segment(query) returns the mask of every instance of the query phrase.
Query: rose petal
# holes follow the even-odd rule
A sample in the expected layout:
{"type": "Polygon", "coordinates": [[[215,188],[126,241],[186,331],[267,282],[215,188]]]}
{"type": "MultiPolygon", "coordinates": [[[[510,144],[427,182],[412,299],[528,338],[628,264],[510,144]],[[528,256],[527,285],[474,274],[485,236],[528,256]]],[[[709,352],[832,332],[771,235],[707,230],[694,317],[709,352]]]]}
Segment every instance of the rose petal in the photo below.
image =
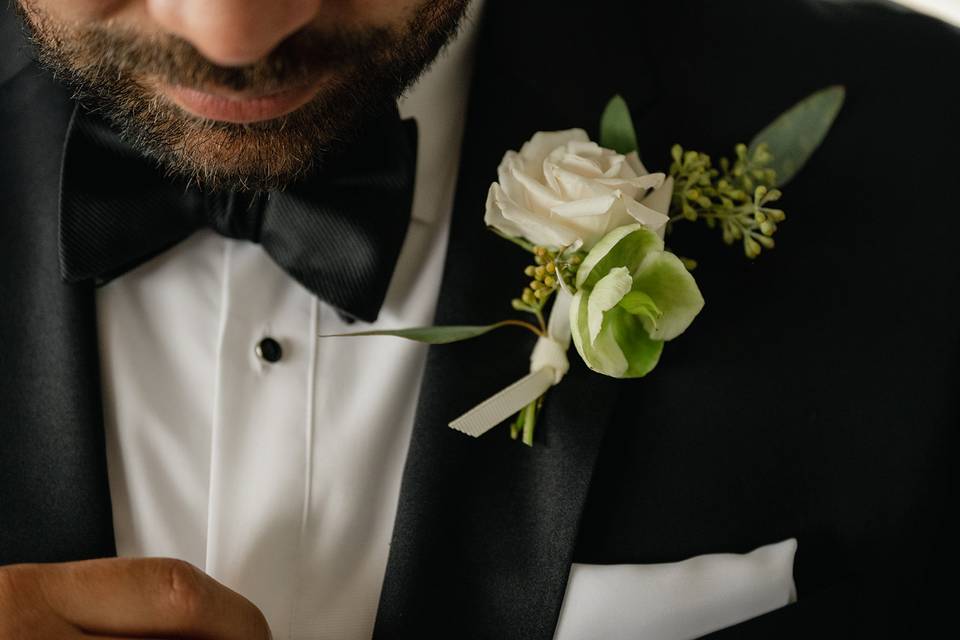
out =
{"type": "Polygon", "coordinates": [[[509,150],[504,156],[498,168],[498,181],[501,187],[507,194],[507,196],[516,201],[522,202],[524,198],[522,185],[518,184],[515,176],[525,173],[524,163],[518,153],[509,150]]]}
{"type": "Polygon", "coordinates": [[[528,166],[539,168],[545,158],[554,150],[570,142],[589,142],[589,137],[583,129],[570,129],[568,130],[536,133],[531,139],[522,146],[519,154],[528,166]]]}
{"type": "Polygon", "coordinates": [[[608,179],[615,178],[631,178],[636,177],[633,171],[625,161],[625,157],[619,154],[612,154],[604,157],[606,166],[603,172],[603,177],[608,179]]]}
{"type": "Polygon", "coordinates": [[[516,171],[510,175],[511,183],[519,187],[522,194],[519,199],[508,193],[513,199],[525,203],[533,211],[541,214],[545,217],[549,216],[551,208],[564,203],[558,194],[545,185],[520,171],[516,171]]]}
{"type": "Polygon", "coordinates": [[[604,173],[602,168],[597,160],[572,154],[573,153],[564,153],[557,163],[557,164],[566,170],[584,177],[593,179],[603,177],[604,173]]]}
{"type": "Polygon", "coordinates": [[[568,245],[577,240],[579,235],[575,229],[566,224],[559,224],[555,221],[536,214],[530,211],[507,197],[500,188],[492,189],[494,199],[502,217],[509,223],[510,228],[519,229],[521,233],[512,235],[520,235],[535,244],[553,247],[560,247],[568,245]]]}
{"type": "Polygon", "coordinates": [[[660,186],[656,188],[641,201],[643,205],[651,209],[664,215],[668,215],[672,195],[674,182],[672,177],[667,177],[660,186]]]}
{"type": "Polygon", "coordinates": [[[494,228],[510,237],[522,237],[522,230],[519,226],[508,220],[503,216],[502,211],[498,203],[498,194],[503,192],[497,182],[493,183],[488,191],[486,202],[485,214],[484,221],[486,225],[494,228]]]}
{"type": "Polygon", "coordinates": [[[604,195],[570,201],[553,206],[550,210],[553,214],[565,218],[573,218],[587,216],[598,216],[607,214],[616,201],[616,197],[608,195],[604,195]]]}
{"type": "Polygon", "coordinates": [[[572,140],[566,144],[568,153],[580,156],[592,158],[600,158],[604,154],[605,150],[596,143],[592,141],[586,141],[572,140]]]}
{"type": "Polygon", "coordinates": [[[650,230],[657,231],[664,228],[669,220],[669,217],[634,200],[628,200],[625,202],[627,212],[632,218],[650,230]]]}
{"type": "Polygon", "coordinates": [[[626,155],[626,160],[636,174],[641,176],[649,173],[642,162],[637,151],[632,151],[626,155]]]}
{"type": "Polygon", "coordinates": [[[623,189],[630,197],[636,197],[638,193],[651,189],[656,189],[663,185],[665,176],[661,173],[654,173],[630,178],[623,176],[612,178],[600,178],[594,181],[598,184],[613,188],[623,189]]]}
{"type": "Polygon", "coordinates": [[[547,170],[554,177],[558,193],[565,200],[576,200],[609,193],[610,189],[595,179],[586,178],[575,173],[568,171],[557,165],[551,165],[547,162],[545,166],[545,174],[547,170]]]}

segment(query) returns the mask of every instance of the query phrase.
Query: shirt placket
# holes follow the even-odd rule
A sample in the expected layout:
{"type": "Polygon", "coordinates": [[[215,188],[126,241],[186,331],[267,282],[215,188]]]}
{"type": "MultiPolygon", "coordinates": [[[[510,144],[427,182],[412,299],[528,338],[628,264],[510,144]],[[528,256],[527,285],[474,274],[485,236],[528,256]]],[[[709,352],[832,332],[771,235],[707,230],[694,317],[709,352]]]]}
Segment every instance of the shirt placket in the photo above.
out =
{"type": "Polygon", "coordinates": [[[223,290],[212,431],[205,571],[228,586],[243,585],[242,593],[265,613],[276,637],[286,637],[297,568],[297,557],[307,495],[312,423],[317,311],[315,298],[300,286],[290,286],[289,277],[271,261],[258,244],[231,240],[225,253],[223,290]]]}

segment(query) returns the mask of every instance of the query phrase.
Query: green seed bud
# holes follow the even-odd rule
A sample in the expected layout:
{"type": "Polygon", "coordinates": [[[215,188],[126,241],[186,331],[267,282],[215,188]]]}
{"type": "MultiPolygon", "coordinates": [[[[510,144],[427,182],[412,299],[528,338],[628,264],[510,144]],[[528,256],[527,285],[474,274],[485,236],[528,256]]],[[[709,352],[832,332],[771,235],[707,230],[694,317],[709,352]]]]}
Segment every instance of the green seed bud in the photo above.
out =
{"type": "Polygon", "coordinates": [[[543,282],[546,287],[551,288],[556,287],[557,283],[556,279],[552,276],[547,275],[544,279],[543,282]]]}
{"type": "Polygon", "coordinates": [[[539,266],[535,268],[534,277],[538,280],[543,280],[546,274],[546,270],[544,266],[539,266]]]}
{"type": "Polygon", "coordinates": [[[530,289],[537,291],[543,288],[544,284],[537,280],[533,280],[529,285],[530,289]]]}
{"type": "Polygon", "coordinates": [[[552,261],[548,262],[545,266],[546,270],[547,273],[551,274],[555,273],[556,269],[556,263],[552,261]]]}
{"type": "Polygon", "coordinates": [[[775,232],[777,228],[775,224],[769,221],[766,221],[760,225],[761,232],[766,236],[772,236],[775,232]]]}
{"type": "Polygon", "coordinates": [[[529,277],[534,277],[535,273],[535,267],[531,265],[532,266],[527,266],[524,270],[524,274],[529,277]]]}
{"type": "Polygon", "coordinates": [[[513,309],[519,311],[523,311],[527,310],[527,306],[520,298],[516,298],[511,301],[511,305],[513,309]]]}
{"type": "Polygon", "coordinates": [[[758,242],[763,245],[764,248],[769,249],[773,249],[775,245],[775,242],[773,238],[766,236],[762,236],[757,238],[758,242]]]}
{"type": "Polygon", "coordinates": [[[759,255],[761,251],[761,247],[759,243],[751,237],[745,239],[744,247],[745,246],[746,257],[753,258],[759,255]]]}
{"type": "Polygon", "coordinates": [[[536,297],[534,291],[528,288],[529,289],[525,289],[522,295],[522,301],[528,305],[532,305],[536,304],[536,297]]]}

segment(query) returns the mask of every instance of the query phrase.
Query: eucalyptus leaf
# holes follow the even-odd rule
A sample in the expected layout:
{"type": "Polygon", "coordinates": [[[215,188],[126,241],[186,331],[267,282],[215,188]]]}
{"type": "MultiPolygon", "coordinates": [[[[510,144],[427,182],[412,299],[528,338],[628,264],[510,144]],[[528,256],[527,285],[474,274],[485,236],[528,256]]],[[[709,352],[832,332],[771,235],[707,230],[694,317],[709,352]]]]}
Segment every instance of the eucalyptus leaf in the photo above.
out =
{"type": "Polygon", "coordinates": [[[478,337],[497,329],[508,326],[527,326],[523,322],[509,320],[487,325],[457,325],[418,327],[392,330],[380,330],[341,334],[323,335],[322,338],[333,337],[391,336],[429,344],[448,344],[471,339],[478,337]]]}
{"type": "Polygon", "coordinates": [[[771,168],[777,172],[777,186],[782,186],[791,180],[802,168],[821,143],[839,113],[845,99],[845,87],[837,85],[829,87],[812,94],[781,115],[754,137],[749,146],[749,154],[752,155],[758,145],[765,143],[773,157],[771,168]]]}
{"type": "Polygon", "coordinates": [[[600,145],[604,147],[625,155],[638,149],[636,134],[626,101],[620,95],[615,95],[608,103],[602,115],[600,125],[600,145]]]}

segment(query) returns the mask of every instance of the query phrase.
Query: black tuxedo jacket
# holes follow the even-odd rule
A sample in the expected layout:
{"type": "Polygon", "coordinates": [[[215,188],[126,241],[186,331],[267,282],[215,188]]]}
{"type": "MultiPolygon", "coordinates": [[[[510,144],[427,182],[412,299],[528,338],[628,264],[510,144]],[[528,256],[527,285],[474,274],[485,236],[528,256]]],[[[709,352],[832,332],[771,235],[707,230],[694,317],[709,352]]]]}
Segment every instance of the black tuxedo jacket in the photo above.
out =
{"type": "MultiPolygon", "coordinates": [[[[828,84],[847,85],[847,103],[823,146],[786,191],[787,216],[774,250],[751,262],[705,228],[678,228],[672,247],[701,263],[696,275],[708,303],[687,334],[667,346],[660,367],[646,379],[621,382],[590,373],[579,362],[548,399],[532,450],[509,440],[501,428],[475,441],[447,428],[446,422],[523,374],[533,341],[514,331],[430,350],[376,626],[375,637],[552,638],[571,563],[659,563],[711,552],[740,552],[793,536],[800,540],[796,568],[799,602],[719,633],[716,637],[781,638],[925,635],[953,599],[942,581],[956,570],[953,523],[960,342],[960,218],[957,202],[960,37],[945,24],[883,5],[787,0],[612,2],[489,1],[482,28],[437,323],[497,321],[526,256],[482,227],[482,203],[501,156],[537,131],[581,126],[592,130],[606,100],[616,91],[626,96],[635,116],[643,159],[652,170],[662,169],[674,142],[719,155],[750,136],[798,99],[828,84]]],[[[0,74],[0,564],[108,556],[114,547],[105,460],[93,289],[61,282],[58,270],[57,183],[70,95],[22,55],[7,17],[0,74]]]]}

